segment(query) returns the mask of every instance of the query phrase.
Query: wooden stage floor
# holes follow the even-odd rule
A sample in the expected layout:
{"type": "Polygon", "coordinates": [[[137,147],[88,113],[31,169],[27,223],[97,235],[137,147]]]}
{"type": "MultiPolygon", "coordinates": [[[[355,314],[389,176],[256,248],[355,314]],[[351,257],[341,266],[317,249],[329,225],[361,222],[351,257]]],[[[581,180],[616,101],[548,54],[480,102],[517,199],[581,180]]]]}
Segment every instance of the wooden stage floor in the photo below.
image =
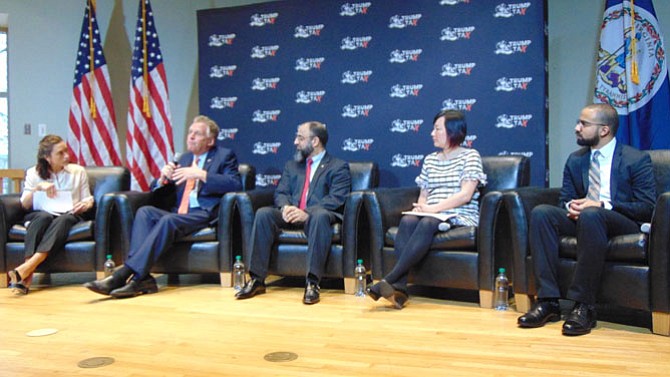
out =
{"type": "Polygon", "coordinates": [[[414,296],[404,310],[396,311],[383,302],[344,294],[341,290],[323,289],[321,303],[311,306],[302,305],[302,287],[281,285],[270,287],[267,294],[243,301],[233,299],[233,290],[213,284],[189,283],[168,286],[165,275],[159,279],[160,293],[123,300],[110,299],[90,292],[80,285],[88,279],[34,289],[27,297],[13,297],[9,289],[0,290],[0,376],[374,376],[670,376],[670,338],[651,334],[648,329],[600,321],[591,334],[580,337],[565,337],[560,334],[562,321],[538,329],[518,329],[515,323],[519,313],[481,309],[475,303],[414,296]],[[95,357],[109,357],[115,360],[112,364],[97,368],[81,368],[78,362],[95,357]],[[279,362],[267,361],[264,356],[276,352],[294,353],[296,360],[279,362]],[[53,327],[59,331],[50,336],[28,337],[28,331],[53,327]]]}

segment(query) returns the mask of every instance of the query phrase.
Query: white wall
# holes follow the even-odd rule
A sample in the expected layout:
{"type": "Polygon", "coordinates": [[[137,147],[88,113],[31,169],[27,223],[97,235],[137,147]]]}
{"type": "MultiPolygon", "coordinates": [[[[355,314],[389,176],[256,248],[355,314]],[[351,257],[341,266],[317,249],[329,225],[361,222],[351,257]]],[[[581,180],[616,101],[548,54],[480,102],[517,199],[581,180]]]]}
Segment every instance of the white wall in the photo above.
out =
{"type": "MultiPolygon", "coordinates": [[[[9,13],[10,168],[25,168],[34,164],[35,148],[39,139],[36,133],[36,124],[47,123],[49,133],[66,135],[76,49],[86,0],[0,0],[0,13],[9,13]],[[26,122],[33,125],[33,135],[23,135],[23,126],[26,122]]],[[[580,109],[591,101],[595,81],[594,76],[600,26],[605,0],[548,0],[549,60],[549,159],[551,187],[560,185],[563,164],[569,153],[576,148],[573,128],[580,109]]],[[[158,30],[167,73],[175,141],[177,151],[183,149],[184,128],[198,110],[197,55],[197,35],[196,10],[263,2],[258,0],[153,0],[152,5],[158,30]]],[[[130,61],[138,4],[138,0],[97,0],[98,23],[104,38],[104,47],[109,66],[120,136],[125,136],[130,61]]],[[[656,11],[666,38],[670,35],[670,0],[655,0],[656,11]]],[[[499,2],[503,0],[481,0],[499,2]]]]}

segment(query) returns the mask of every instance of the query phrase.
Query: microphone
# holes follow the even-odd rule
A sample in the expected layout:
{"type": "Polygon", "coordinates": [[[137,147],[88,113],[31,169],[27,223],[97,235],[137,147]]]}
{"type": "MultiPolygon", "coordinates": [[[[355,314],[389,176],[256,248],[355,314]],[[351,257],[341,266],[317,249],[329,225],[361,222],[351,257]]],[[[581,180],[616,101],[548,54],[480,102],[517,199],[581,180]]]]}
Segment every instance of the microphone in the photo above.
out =
{"type": "MultiPolygon", "coordinates": [[[[179,164],[178,162],[182,155],[182,153],[180,152],[175,152],[174,154],[171,162],[175,164],[175,166],[179,166],[179,164]]],[[[163,185],[167,185],[170,181],[171,180],[165,179],[164,179],[162,183],[163,185]]]]}
{"type": "Polygon", "coordinates": [[[175,152],[173,156],[172,162],[176,165],[179,165],[178,160],[182,157],[182,153],[180,152],[175,152]]]}

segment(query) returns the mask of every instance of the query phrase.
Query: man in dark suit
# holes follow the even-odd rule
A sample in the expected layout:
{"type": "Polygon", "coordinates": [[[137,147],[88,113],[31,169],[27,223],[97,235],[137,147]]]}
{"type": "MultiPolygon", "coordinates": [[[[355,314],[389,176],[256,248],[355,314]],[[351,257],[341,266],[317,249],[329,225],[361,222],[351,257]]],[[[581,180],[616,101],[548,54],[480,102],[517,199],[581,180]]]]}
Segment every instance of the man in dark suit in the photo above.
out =
{"type": "Polygon", "coordinates": [[[606,104],[593,104],[583,109],[575,127],[577,143],[584,147],[569,156],[564,169],[559,206],[539,205],[531,211],[529,238],[537,287],[537,300],[529,312],[518,318],[518,326],[528,328],[541,327],[547,322],[560,320],[559,299],[561,295],[559,288],[559,242],[561,235],[577,236],[577,265],[565,298],[576,302],[574,307],[562,327],[563,335],[580,335],[589,333],[596,324],[596,313],[594,307],[604,267],[609,238],[618,235],[637,233],[641,223],[650,221],[656,198],[654,177],[650,158],[648,154],[617,142],[615,136],[618,126],[618,114],[614,108],[606,104]]]}
{"type": "Polygon", "coordinates": [[[118,298],[133,297],[140,294],[157,292],[156,280],[150,275],[151,266],[169,249],[174,240],[204,227],[215,218],[221,197],[228,192],[241,190],[241,183],[236,156],[232,150],[217,146],[216,141],[219,131],[217,124],[207,116],[197,116],[189,127],[187,139],[187,152],[179,160],[177,164],[171,162],[164,166],[158,179],[152,182],[151,191],[157,191],[154,195],[166,195],[176,188],[177,202],[170,212],[151,206],[143,206],[137,212],[133,225],[129,255],[124,265],[107,278],[86,283],[86,287],[94,292],[118,298]]]}
{"type": "Polygon", "coordinates": [[[332,235],[331,224],[342,220],[342,213],[345,200],[351,188],[351,180],[348,163],[330,156],[325,149],[328,139],[328,133],[325,124],[313,121],[301,124],[298,128],[294,142],[296,153],[294,160],[287,163],[274,195],[274,207],[262,207],[256,214],[252,231],[252,252],[249,270],[251,279],[235,296],[239,299],[249,298],[266,291],[264,280],[267,275],[271,252],[277,236],[282,228],[303,228],[307,236],[308,244],[308,254],[306,284],[303,300],[304,304],[314,304],[320,301],[320,289],[319,284],[331,246],[332,235]]]}

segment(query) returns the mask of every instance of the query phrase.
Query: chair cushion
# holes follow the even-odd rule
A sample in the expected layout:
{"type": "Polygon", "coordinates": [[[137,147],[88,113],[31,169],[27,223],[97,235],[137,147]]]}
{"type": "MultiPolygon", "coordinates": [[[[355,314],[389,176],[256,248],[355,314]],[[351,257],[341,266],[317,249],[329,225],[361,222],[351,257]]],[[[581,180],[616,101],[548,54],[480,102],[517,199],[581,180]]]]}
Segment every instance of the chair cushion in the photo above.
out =
{"type": "MultiPolygon", "coordinates": [[[[606,259],[607,261],[616,262],[634,263],[647,264],[647,251],[648,236],[643,233],[632,234],[619,236],[610,239],[606,259]]],[[[560,257],[573,259],[577,259],[577,241],[576,237],[562,237],[560,241],[560,257]]]]}
{"type": "Polygon", "coordinates": [[[216,227],[205,227],[195,232],[183,237],[178,239],[177,242],[187,242],[191,243],[198,242],[202,242],[217,241],[216,234],[216,227]]]}
{"type": "MultiPolygon", "coordinates": [[[[67,242],[73,242],[82,241],[93,240],[93,236],[94,222],[89,220],[77,223],[70,229],[66,243],[67,242]]],[[[9,240],[14,242],[19,241],[25,241],[26,235],[26,226],[18,224],[11,227],[9,234],[9,240]]]]}
{"type": "MultiPolygon", "coordinates": [[[[437,232],[433,239],[430,249],[433,250],[451,250],[476,251],[476,243],[475,243],[477,227],[467,226],[469,227],[456,227],[445,232],[437,232]]],[[[394,247],[397,235],[398,227],[391,227],[387,232],[385,236],[385,246],[394,247]]]]}
{"type": "MultiPolygon", "coordinates": [[[[278,243],[299,244],[307,244],[307,237],[303,229],[282,229],[278,237],[278,243]]],[[[342,227],[341,223],[336,223],[331,226],[332,232],[332,243],[339,244],[341,240],[342,227]]]]}

